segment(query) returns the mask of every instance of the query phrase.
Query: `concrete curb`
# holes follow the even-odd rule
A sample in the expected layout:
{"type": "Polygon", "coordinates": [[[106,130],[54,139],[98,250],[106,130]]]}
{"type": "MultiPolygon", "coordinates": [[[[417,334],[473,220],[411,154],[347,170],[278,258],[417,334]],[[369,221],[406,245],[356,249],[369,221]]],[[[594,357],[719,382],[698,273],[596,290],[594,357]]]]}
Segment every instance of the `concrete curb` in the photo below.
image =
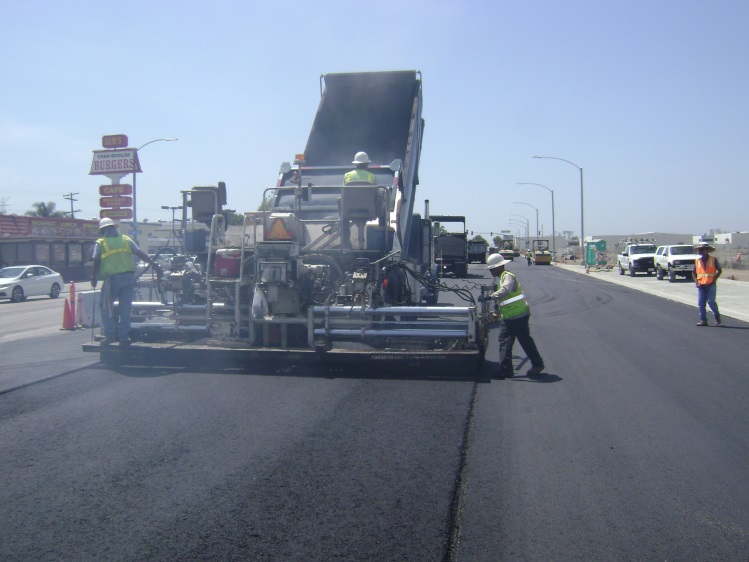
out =
{"type": "MultiPolygon", "coordinates": [[[[584,268],[580,265],[561,264],[557,263],[554,267],[596,278],[687,305],[695,308],[695,317],[698,317],[696,308],[697,300],[696,288],[690,280],[680,280],[672,284],[666,280],[658,281],[655,276],[648,276],[640,274],[633,278],[619,275],[617,269],[607,270],[591,270],[587,275],[584,268]]],[[[718,281],[717,296],[717,302],[722,316],[749,322],[749,282],[732,280],[721,277],[718,281]]],[[[708,318],[712,317],[708,309],[708,318]]]]}

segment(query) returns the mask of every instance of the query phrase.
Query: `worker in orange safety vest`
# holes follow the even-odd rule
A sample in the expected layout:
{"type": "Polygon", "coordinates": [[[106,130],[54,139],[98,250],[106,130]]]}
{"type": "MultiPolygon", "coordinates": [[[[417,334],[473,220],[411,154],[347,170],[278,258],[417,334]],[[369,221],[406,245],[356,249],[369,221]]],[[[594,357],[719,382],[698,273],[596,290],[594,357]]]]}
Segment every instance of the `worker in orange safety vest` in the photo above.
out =
{"type": "Polygon", "coordinates": [[[704,242],[696,245],[696,250],[700,257],[695,260],[692,275],[698,290],[698,305],[700,320],[696,326],[707,326],[707,306],[712,311],[716,325],[721,325],[722,321],[716,300],[717,286],[717,280],[723,271],[716,257],[708,255],[716,250],[708,243],[704,242]]]}

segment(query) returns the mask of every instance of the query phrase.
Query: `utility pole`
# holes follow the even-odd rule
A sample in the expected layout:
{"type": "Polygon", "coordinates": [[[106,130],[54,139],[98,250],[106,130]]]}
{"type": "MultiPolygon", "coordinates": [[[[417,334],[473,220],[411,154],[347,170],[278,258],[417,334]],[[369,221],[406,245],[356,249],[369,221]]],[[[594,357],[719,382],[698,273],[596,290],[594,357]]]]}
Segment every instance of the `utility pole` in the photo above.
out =
{"type": "Polygon", "coordinates": [[[71,209],[70,213],[71,217],[71,219],[75,219],[74,213],[76,212],[80,212],[80,210],[74,210],[74,202],[77,202],[77,199],[74,198],[74,196],[79,194],[78,192],[74,193],[70,192],[72,193],[62,195],[64,196],[62,197],[70,201],[71,209]]]}

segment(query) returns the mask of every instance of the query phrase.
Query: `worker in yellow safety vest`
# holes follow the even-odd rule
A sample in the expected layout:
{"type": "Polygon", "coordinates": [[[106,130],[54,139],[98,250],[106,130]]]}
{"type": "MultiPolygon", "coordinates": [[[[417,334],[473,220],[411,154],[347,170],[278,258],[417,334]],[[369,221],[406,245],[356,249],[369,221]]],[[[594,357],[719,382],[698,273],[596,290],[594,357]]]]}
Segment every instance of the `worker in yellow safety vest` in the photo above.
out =
{"type": "Polygon", "coordinates": [[[152,266],[158,277],[161,277],[161,268],[126,235],[119,235],[114,221],[108,217],[99,222],[100,237],[96,242],[93,253],[93,267],[91,285],[95,290],[99,279],[103,280],[100,303],[102,323],[105,338],[102,343],[106,346],[118,340],[121,347],[130,346],[129,334],[133,295],[136,281],[133,256],[136,256],[152,266]],[[114,301],[118,302],[117,314],[114,314],[114,301]]]}
{"type": "Polygon", "coordinates": [[[715,248],[711,247],[709,243],[704,242],[696,245],[696,250],[699,256],[696,260],[693,268],[692,275],[698,290],[698,306],[700,321],[696,324],[699,326],[707,326],[707,305],[713,313],[716,325],[721,325],[722,321],[716,300],[717,288],[717,280],[722,273],[722,269],[717,259],[709,254],[715,251],[715,248]]]}
{"type": "Polygon", "coordinates": [[[499,369],[498,378],[514,377],[513,356],[512,351],[516,338],[532,364],[527,374],[529,376],[536,376],[541,374],[545,368],[543,360],[531,335],[529,327],[530,309],[520,284],[514,274],[505,270],[505,265],[511,262],[499,254],[491,254],[487,261],[487,268],[493,277],[497,278],[496,291],[484,298],[494,300],[498,306],[501,319],[499,327],[499,369]]]}
{"type": "Polygon", "coordinates": [[[365,183],[366,184],[374,185],[376,180],[374,174],[368,171],[368,165],[371,162],[366,152],[357,152],[352,163],[356,165],[355,169],[345,174],[344,179],[344,186],[349,185],[354,183],[359,184],[365,183]]]}

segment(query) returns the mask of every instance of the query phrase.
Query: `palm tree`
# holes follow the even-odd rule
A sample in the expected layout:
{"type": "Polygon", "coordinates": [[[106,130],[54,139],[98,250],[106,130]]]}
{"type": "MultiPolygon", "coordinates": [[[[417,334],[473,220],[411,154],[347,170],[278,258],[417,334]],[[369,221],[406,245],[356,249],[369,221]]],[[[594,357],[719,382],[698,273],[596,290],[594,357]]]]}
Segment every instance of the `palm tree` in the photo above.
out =
{"type": "Polygon", "coordinates": [[[64,212],[56,211],[56,204],[53,202],[37,202],[32,204],[34,210],[28,211],[24,214],[27,216],[40,217],[46,217],[61,218],[65,216],[64,212]]]}

